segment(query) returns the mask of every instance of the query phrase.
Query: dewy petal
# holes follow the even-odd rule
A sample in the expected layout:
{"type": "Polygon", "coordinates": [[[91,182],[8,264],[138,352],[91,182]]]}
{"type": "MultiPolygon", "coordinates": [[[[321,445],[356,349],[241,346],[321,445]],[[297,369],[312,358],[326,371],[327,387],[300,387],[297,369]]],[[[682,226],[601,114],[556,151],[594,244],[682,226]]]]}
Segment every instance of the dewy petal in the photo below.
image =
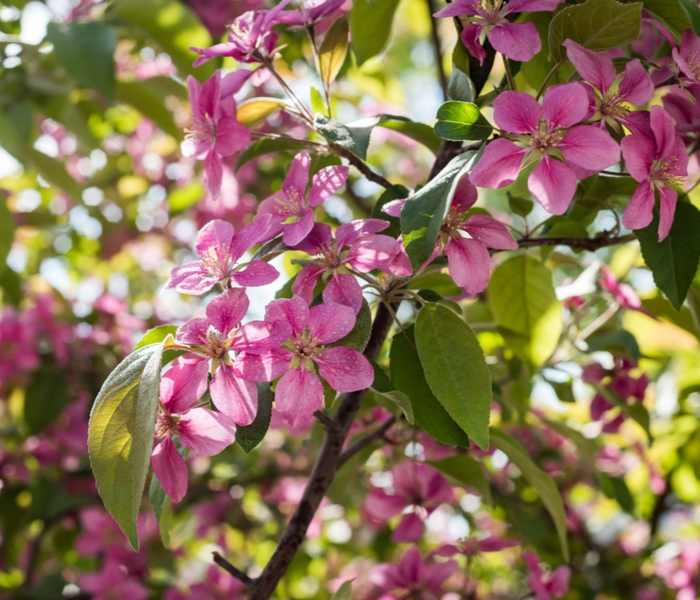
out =
{"type": "Polygon", "coordinates": [[[584,80],[592,84],[604,96],[613,85],[617,75],[615,67],[610,57],[602,53],[594,52],[583,47],[573,40],[567,39],[563,44],[567,50],[567,55],[570,61],[584,80]]]}
{"type": "Polygon", "coordinates": [[[641,229],[649,225],[653,218],[653,209],[655,201],[654,196],[654,188],[650,182],[642,182],[637,188],[630,199],[629,203],[623,214],[622,222],[625,227],[632,230],[641,229]]]}
{"type": "Polygon", "coordinates": [[[265,382],[272,381],[286,372],[289,368],[292,355],[289,350],[282,348],[273,348],[267,352],[262,354],[256,354],[245,352],[238,354],[234,362],[234,372],[240,377],[248,381],[259,382],[265,382]]]}
{"type": "Polygon", "coordinates": [[[301,198],[305,197],[306,192],[306,188],[308,184],[310,160],[310,155],[306,152],[300,152],[293,160],[288,173],[283,183],[282,188],[286,193],[293,189],[292,194],[298,194],[301,198]]]}
{"type": "Polygon", "coordinates": [[[647,136],[640,134],[633,134],[624,137],[621,141],[622,155],[624,159],[627,170],[634,179],[639,182],[643,182],[648,181],[655,158],[655,143],[653,139],[647,136]]]}
{"type": "Polygon", "coordinates": [[[206,313],[210,323],[223,335],[225,336],[241,322],[247,312],[249,305],[249,301],[243,288],[232,288],[211,300],[206,308],[206,313]]]}
{"type": "Polygon", "coordinates": [[[561,215],[567,210],[574,196],[577,185],[577,177],[565,163],[551,159],[546,154],[528,177],[528,188],[535,198],[550,214],[561,215]]]}
{"type": "Polygon", "coordinates": [[[264,238],[269,230],[272,218],[270,214],[257,215],[253,222],[247,225],[240,230],[238,234],[232,235],[229,253],[232,261],[237,261],[241,256],[264,238]]]}
{"type": "Polygon", "coordinates": [[[478,241],[459,237],[453,237],[447,242],[445,250],[448,260],[449,272],[455,283],[471,296],[483,291],[488,285],[490,270],[490,256],[486,247],[478,241]]]}
{"type": "Polygon", "coordinates": [[[178,329],[175,337],[177,342],[187,344],[198,344],[207,345],[207,333],[209,326],[209,321],[204,318],[195,318],[186,322],[181,326],[178,329]]]}
{"type": "Polygon", "coordinates": [[[206,390],[208,369],[207,361],[193,355],[186,355],[176,359],[171,366],[161,378],[159,400],[170,414],[176,414],[184,412],[197,402],[202,396],[206,390]]]}
{"type": "Polygon", "coordinates": [[[151,456],[151,464],[155,476],[163,489],[170,498],[176,503],[182,500],[186,494],[188,483],[188,474],[187,467],[182,457],[179,453],[174,443],[170,437],[165,437],[154,449],[151,456]]]}
{"type": "Polygon", "coordinates": [[[624,74],[619,86],[618,93],[621,100],[637,106],[642,106],[647,104],[652,98],[654,91],[654,85],[646,70],[639,59],[634,59],[626,64],[624,74]]]}
{"type": "Polygon", "coordinates": [[[287,322],[281,321],[270,322],[268,321],[252,321],[240,327],[234,333],[232,345],[232,349],[239,352],[243,351],[255,354],[261,354],[270,350],[274,347],[279,346],[292,336],[292,328],[287,322]]]}
{"type": "Polygon", "coordinates": [[[486,53],[479,40],[483,29],[482,25],[472,23],[463,28],[461,39],[470,54],[479,60],[481,65],[486,57],[486,53]]]}
{"type": "Polygon", "coordinates": [[[677,201],[677,193],[675,189],[663,186],[658,187],[660,199],[660,218],[658,230],[659,242],[661,242],[668,234],[672,225],[677,201]]]}
{"type": "Polygon", "coordinates": [[[330,197],[339,189],[343,186],[348,176],[349,168],[345,166],[331,166],[322,169],[313,176],[311,189],[309,195],[309,205],[313,207],[317,206],[330,197]]]}
{"type": "Polygon", "coordinates": [[[221,362],[210,384],[210,389],[212,401],[218,410],[225,415],[235,423],[242,426],[248,425],[253,422],[257,413],[258,405],[257,387],[253,382],[240,378],[235,374],[233,366],[221,362]]]}
{"type": "Polygon", "coordinates": [[[494,115],[494,120],[499,127],[509,132],[520,134],[537,132],[541,115],[541,110],[539,104],[530,94],[514,91],[505,91],[497,96],[493,103],[494,115]]]}
{"type": "Polygon", "coordinates": [[[320,304],[313,307],[309,310],[309,317],[307,322],[309,330],[313,338],[318,340],[322,344],[332,343],[344,337],[352,331],[356,321],[354,310],[348,306],[337,304],[320,304]]]}
{"type": "Polygon", "coordinates": [[[304,299],[297,297],[289,299],[281,299],[272,301],[266,306],[265,317],[265,321],[272,321],[281,320],[290,324],[295,334],[299,333],[304,329],[309,318],[309,312],[308,303],[304,299]]]}
{"type": "Polygon", "coordinates": [[[505,21],[492,28],[488,34],[488,39],[496,50],[508,58],[519,61],[530,61],[541,49],[541,42],[536,28],[534,24],[530,22],[518,23],[512,23],[505,21]]]}
{"type": "Polygon", "coordinates": [[[299,296],[304,299],[307,303],[311,303],[314,297],[314,291],[318,278],[326,269],[313,263],[309,263],[303,267],[292,284],[292,291],[294,295],[299,296]]]}
{"type": "Polygon", "coordinates": [[[220,192],[223,174],[222,160],[214,150],[209,152],[204,161],[204,169],[207,179],[207,188],[215,201],[218,197],[220,192]]]}
{"type": "Polygon", "coordinates": [[[570,127],[582,121],[588,113],[589,103],[585,87],[582,83],[573,82],[554,85],[550,86],[545,92],[542,104],[542,114],[550,130],[554,128],[570,127]]]}
{"type": "Polygon", "coordinates": [[[334,273],[332,277],[328,282],[322,293],[322,297],[325,304],[330,305],[335,304],[347,306],[353,309],[354,314],[357,315],[362,307],[363,296],[361,287],[354,275],[346,274],[342,274],[334,273]]]}
{"type": "Polygon", "coordinates": [[[242,287],[254,287],[267,285],[273,282],[279,277],[279,273],[275,267],[264,261],[258,260],[250,263],[243,269],[234,273],[230,278],[242,287]]]}
{"type": "Polygon", "coordinates": [[[481,214],[474,214],[467,220],[461,228],[468,233],[473,238],[490,248],[505,250],[516,250],[518,245],[505,225],[499,222],[495,219],[481,214]]]}
{"type": "Polygon", "coordinates": [[[197,235],[194,246],[198,255],[203,257],[214,256],[218,258],[224,258],[230,255],[231,244],[234,236],[234,229],[231,224],[223,220],[215,219],[204,226],[197,235]]]}
{"type": "Polygon", "coordinates": [[[314,217],[313,212],[310,208],[306,208],[302,217],[289,224],[284,225],[283,236],[283,242],[289,246],[297,246],[311,231],[314,224],[314,217]]]}
{"type": "Polygon", "coordinates": [[[374,379],[374,371],[368,360],[358,351],[342,346],[327,348],[321,356],[314,358],[318,366],[320,376],[324,378],[335,391],[342,392],[349,392],[361,390],[370,387],[374,379]]]}
{"type": "Polygon", "coordinates": [[[250,142],[251,138],[251,134],[247,127],[242,124],[233,117],[224,117],[216,123],[217,131],[215,146],[216,152],[224,157],[230,156],[246,148],[250,142]]]}
{"type": "Polygon", "coordinates": [[[414,542],[421,538],[425,530],[425,525],[415,512],[404,515],[391,536],[391,540],[396,543],[414,542]]]}
{"type": "Polygon", "coordinates": [[[340,225],[337,229],[335,234],[337,246],[339,249],[352,244],[361,237],[366,235],[380,232],[389,227],[390,223],[383,219],[360,219],[345,223],[340,225]]]}
{"type": "Polygon", "coordinates": [[[182,446],[190,448],[202,456],[216,456],[235,441],[236,424],[222,413],[218,413],[204,408],[194,408],[182,416],[177,426],[178,436],[182,446]]]}
{"type": "Polygon", "coordinates": [[[302,365],[301,367],[287,372],[282,377],[277,384],[275,391],[275,406],[284,423],[293,428],[301,427],[309,422],[313,417],[314,412],[323,408],[323,385],[316,375],[310,372],[302,365]]]}
{"type": "Polygon", "coordinates": [[[333,240],[333,237],[331,229],[329,225],[325,223],[320,223],[316,222],[309,233],[299,244],[295,245],[295,249],[303,251],[310,255],[314,255],[319,254],[322,248],[330,245],[333,240]]]}
{"type": "Polygon", "coordinates": [[[499,138],[487,144],[483,155],[470,175],[471,182],[478,187],[495,189],[507,186],[517,178],[523,160],[529,149],[519,147],[512,142],[503,138],[499,138]]]}
{"type": "Polygon", "coordinates": [[[347,256],[344,262],[359,272],[366,273],[382,266],[392,259],[397,252],[397,241],[393,238],[384,235],[370,234],[353,243],[347,256]]]}
{"type": "Polygon", "coordinates": [[[172,269],[170,277],[165,285],[165,289],[170,289],[175,288],[178,292],[193,295],[201,295],[208,291],[218,282],[218,278],[213,276],[202,261],[194,261],[172,269]]]}
{"type": "Polygon", "coordinates": [[[568,130],[557,146],[562,152],[567,161],[585,169],[593,171],[599,171],[615,164],[620,161],[620,147],[605,130],[597,127],[583,125],[574,127],[568,130]]]}

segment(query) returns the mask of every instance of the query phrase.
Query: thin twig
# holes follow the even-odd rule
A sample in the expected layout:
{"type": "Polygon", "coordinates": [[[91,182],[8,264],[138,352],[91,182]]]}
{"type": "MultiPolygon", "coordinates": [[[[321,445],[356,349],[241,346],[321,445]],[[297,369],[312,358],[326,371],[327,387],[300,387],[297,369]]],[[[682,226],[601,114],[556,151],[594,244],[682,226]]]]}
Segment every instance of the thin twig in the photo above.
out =
{"type": "Polygon", "coordinates": [[[331,431],[335,430],[337,427],[336,423],[327,415],[323,412],[317,409],[313,414],[316,419],[321,423],[326,430],[331,431]]]}
{"type": "Polygon", "coordinates": [[[561,66],[568,60],[566,59],[562,59],[558,62],[557,62],[547,75],[543,81],[537,93],[536,98],[538,100],[544,91],[546,87],[550,80],[561,66]]]}
{"type": "Polygon", "coordinates": [[[377,429],[361,438],[352,444],[340,454],[337,464],[339,468],[351,458],[363,449],[375,441],[383,438],[388,430],[393,426],[396,421],[396,417],[392,416],[377,429]]]}
{"type": "Polygon", "coordinates": [[[435,53],[437,71],[443,95],[444,100],[448,100],[448,80],[444,68],[444,64],[440,38],[437,21],[433,16],[437,11],[437,7],[435,5],[435,0],[426,0],[429,13],[429,17],[431,25],[431,35],[435,53]]]}
{"type": "Polygon", "coordinates": [[[216,564],[225,570],[234,577],[249,587],[254,584],[255,580],[251,578],[246,574],[230,563],[217,552],[213,552],[213,559],[216,564]]]}
{"type": "MultiPolygon", "coordinates": [[[[518,244],[519,248],[535,247],[540,246],[554,246],[561,245],[590,251],[594,251],[602,248],[629,242],[635,239],[635,234],[626,234],[628,235],[611,237],[602,236],[594,238],[572,238],[556,237],[526,238],[518,240],[518,244]]],[[[499,251],[497,249],[491,252],[494,253],[499,251]]]]}

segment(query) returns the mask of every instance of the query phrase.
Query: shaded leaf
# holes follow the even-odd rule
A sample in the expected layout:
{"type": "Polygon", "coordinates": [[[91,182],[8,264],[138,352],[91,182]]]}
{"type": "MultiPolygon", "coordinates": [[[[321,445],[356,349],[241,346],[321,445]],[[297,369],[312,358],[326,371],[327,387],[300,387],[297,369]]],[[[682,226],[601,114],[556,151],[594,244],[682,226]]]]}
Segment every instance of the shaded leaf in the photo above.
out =
{"type": "Polygon", "coordinates": [[[384,370],[373,361],[370,360],[374,371],[374,379],[371,388],[375,393],[382,397],[387,399],[401,408],[404,415],[410,424],[415,424],[415,419],[410,400],[406,394],[395,389],[392,383],[384,370]]]}
{"type": "Polygon", "coordinates": [[[687,18],[690,25],[696,36],[700,36],[700,9],[697,4],[691,0],[678,0],[681,7],[687,18]]]}
{"type": "Polygon", "coordinates": [[[258,395],[258,411],[254,420],[250,425],[244,426],[238,426],[236,430],[236,441],[246,453],[250,453],[264,438],[269,428],[271,418],[272,404],[274,396],[269,383],[257,383],[258,395]]]}
{"type": "Polygon", "coordinates": [[[345,125],[338,121],[321,114],[316,114],[314,121],[315,128],[328,140],[345,148],[360,158],[365,160],[369,144],[371,131],[376,123],[376,119],[372,118],[360,120],[352,124],[345,125]]]}
{"type": "Polygon", "coordinates": [[[60,369],[54,366],[46,365],[36,371],[32,375],[31,381],[25,392],[24,407],[24,419],[29,429],[30,433],[35,435],[40,433],[55,421],[69,402],[69,391],[64,376],[60,369]]]}
{"type": "Polygon", "coordinates": [[[683,31],[691,27],[688,16],[682,7],[681,0],[642,0],[645,9],[649,14],[672,34],[677,43],[680,43],[681,38],[683,31]]]}
{"type": "Polygon", "coordinates": [[[352,49],[359,67],[367,60],[381,53],[387,45],[391,31],[392,22],[399,0],[354,0],[350,18],[350,27],[352,34],[352,49]]]}

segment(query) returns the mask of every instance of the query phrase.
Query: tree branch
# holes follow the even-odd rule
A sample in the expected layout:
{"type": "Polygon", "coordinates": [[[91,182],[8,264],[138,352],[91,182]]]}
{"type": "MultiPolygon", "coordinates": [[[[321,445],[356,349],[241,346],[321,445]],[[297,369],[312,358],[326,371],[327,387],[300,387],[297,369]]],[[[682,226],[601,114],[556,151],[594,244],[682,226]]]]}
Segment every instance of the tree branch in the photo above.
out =
{"type": "Polygon", "coordinates": [[[351,458],[363,449],[377,440],[383,438],[386,433],[396,422],[396,417],[392,416],[380,426],[380,427],[356,441],[340,454],[337,465],[339,468],[351,458]]]}
{"type": "Polygon", "coordinates": [[[603,235],[595,238],[565,238],[555,237],[549,238],[545,237],[535,238],[525,238],[518,240],[518,244],[519,248],[523,248],[541,246],[551,246],[562,245],[574,248],[584,249],[590,251],[594,251],[601,248],[629,242],[636,239],[634,234],[629,234],[624,236],[608,237],[603,235]]]}
{"type": "Polygon", "coordinates": [[[448,100],[448,80],[444,70],[443,61],[443,56],[438,28],[437,21],[433,16],[437,11],[437,7],[435,5],[435,0],[426,0],[429,13],[429,17],[431,25],[431,36],[435,52],[436,64],[439,79],[443,94],[443,99],[448,100]]]}
{"type": "Polygon", "coordinates": [[[365,162],[350,151],[337,143],[327,140],[329,148],[337,155],[345,158],[363,174],[369,180],[387,189],[392,188],[393,184],[386,179],[381,175],[373,171],[365,162]]]}
{"type": "Polygon", "coordinates": [[[256,581],[230,563],[217,552],[213,552],[213,559],[215,563],[241,582],[249,587],[256,581]]]}

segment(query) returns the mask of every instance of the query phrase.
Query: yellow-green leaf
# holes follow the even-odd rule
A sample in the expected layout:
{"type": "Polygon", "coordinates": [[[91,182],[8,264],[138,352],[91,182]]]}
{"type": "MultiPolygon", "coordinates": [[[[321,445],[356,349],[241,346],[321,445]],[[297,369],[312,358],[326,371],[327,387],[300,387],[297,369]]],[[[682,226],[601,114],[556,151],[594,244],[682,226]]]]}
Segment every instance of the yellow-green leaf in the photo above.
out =
{"type": "Polygon", "coordinates": [[[319,73],[326,89],[334,81],[344,62],[347,52],[349,28],[347,18],[343,17],[334,23],[328,31],[323,40],[319,49],[318,62],[319,73]]]}
{"type": "Polygon", "coordinates": [[[261,122],[269,116],[282,109],[287,106],[286,102],[280,99],[264,97],[262,98],[254,98],[245,101],[238,105],[236,117],[239,122],[249,128],[261,122]]]}

